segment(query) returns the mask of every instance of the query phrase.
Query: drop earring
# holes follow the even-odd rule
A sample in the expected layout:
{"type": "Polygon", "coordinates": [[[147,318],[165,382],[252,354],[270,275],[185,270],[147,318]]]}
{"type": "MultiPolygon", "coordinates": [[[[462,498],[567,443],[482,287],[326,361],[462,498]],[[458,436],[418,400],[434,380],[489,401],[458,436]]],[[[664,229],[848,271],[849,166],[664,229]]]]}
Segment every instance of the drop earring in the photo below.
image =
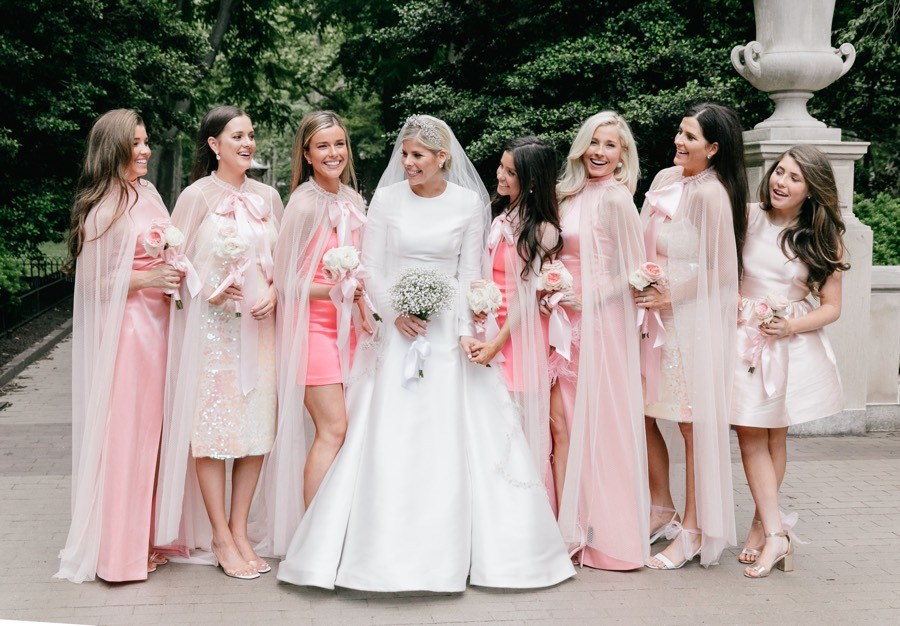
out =
{"type": "Polygon", "coordinates": [[[219,153],[215,153],[216,160],[218,161],[220,160],[220,156],[219,153]]]}

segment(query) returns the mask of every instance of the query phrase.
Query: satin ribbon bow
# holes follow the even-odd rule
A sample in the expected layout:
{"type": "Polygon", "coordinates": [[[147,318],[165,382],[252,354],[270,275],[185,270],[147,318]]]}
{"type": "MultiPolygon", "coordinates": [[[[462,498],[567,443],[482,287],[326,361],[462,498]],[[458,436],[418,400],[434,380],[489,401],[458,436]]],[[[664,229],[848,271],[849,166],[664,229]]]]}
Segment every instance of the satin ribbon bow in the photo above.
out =
{"type": "MultiPolygon", "coordinates": [[[[192,298],[196,296],[202,288],[202,280],[191,262],[186,255],[175,251],[172,247],[165,248],[165,262],[173,267],[177,270],[184,273],[185,277],[184,283],[187,287],[188,291],[192,298]]],[[[166,290],[165,293],[171,295],[180,294],[181,290],[181,285],[176,289],[166,290]]],[[[176,308],[182,309],[182,299],[176,296],[176,308]]]]}
{"type": "Polygon", "coordinates": [[[265,223],[270,215],[271,211],[262,197],[254,193],[243,193],[229,192],[223,201],[215,211],[218,216],[233,216],[238,232],[246,241],[250,242],[251,248],[267,280],[271,282],[274,265],[272,254],[265,223]]]}
{"type": "Polygon", "coordinates": [[[751,342],[750,346],[742,356],[750,365],[749,372],[753,373],[757,367],[761,368],[764,386],[767,397],[771,397],[782,387],[786,377],[785,371],[777,359],[771,344],[771,339],[757,328],[750,326],[745,326],[745,331],[751,342]]]}
{"type": "Polygon", "coordinates": [[[367,218],[353,203],[343,200],[336,200],[329,205],[328,210],[328,214],[331,225],[337,232],[338,246],[352,245],[351,236],[352,231],[357,229],[367,222],[367,218]]]}
{"type": "Polygon", "coordinates": [[[495,250],[501,239],[504,239],[508,245],[512,245],[515,240],[515,234],[508,215],[500,215],[492,222],[490,230],[488,244],[490,250],[495,250]]]}
{"type": "Polygon", "coordinates": [[[415,382],[420,378],[424,378],[424,365],[425,361],[431,354],[431,345],[424,335],[417,335],[416,339],[412,342],[407,352],[404,363],[402,384],[405,389],[412,389],[415,382]]]}
{"type": "MultiPolygon", "coordinates": [[[[660,229],[666,219],[673,219],[677,212],[685,185],[679,180],[661,188],[648,191],[645,196],[649,206],[649,219],[644,234],[647,261],[657,262],[657,248],[660,229]]],[[[642,328],[642,335],[645,334],[654,341],[652,346],[641,350],[641,371],[645,378],[646,402],[650,404],[657,401],[658,397],[661,360],[661,347],[666,341],[666,333],[658,310],[653,310],[653,314],[647,314],[642,307],[638,314],[638,323],[642,328]]]]}
{"type": "MultiPolygon", "coordinates": [[[[337,344],[339,348],[344,348],[349,338],[352,308],[356,288],[361,284],[361,280],[370,276],[361,263],[356,268],[350,271],[330,289],[329,294],[332,302],[339,313],[337,344]]],[[[367,299],[367,304],[371,305],[367,299]]],[[[378,315],[373,310],[373,314],[378,315]]]]}
{"type": "Polygon", "coordinates": [[[549,345],[555,348],[557,353],[568,361],[571,360],[572,326],[571,322],[564,308],[558,305],[565,294],[557,292],[547,299],[547,305],[552,311],[549,320],[549,324],[548,341],[549,345]]]}

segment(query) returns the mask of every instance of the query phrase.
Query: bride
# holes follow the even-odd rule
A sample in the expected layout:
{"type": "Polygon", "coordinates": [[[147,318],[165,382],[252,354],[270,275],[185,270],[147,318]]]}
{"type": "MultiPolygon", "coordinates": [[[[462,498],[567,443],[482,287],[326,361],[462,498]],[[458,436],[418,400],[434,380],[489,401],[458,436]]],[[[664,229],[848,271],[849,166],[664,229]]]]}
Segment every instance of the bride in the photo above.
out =
{"type": "Polygon", "coordinates": [[[330,588],[337,586],[370,591],[463,591],[467,583],[489,587],[528,588],[551,586],[575,574],[498,367],[486,368],[468,362],[475,329],[464,299],[470,282],[485,276],[485,236],[489,221],[487,191],[447,124],[425,115],[409,117],[398,137],[390,163],[372,200],[361,258],[368,271],[367,287],[383,320],[378,338],[360,346],[347,389],[348,429],[344,445],[296,531],[277,576],[284,582],[330,588]],[[390,306],[388,292],[399,271],[412,267],[438,270],[457,288],[456,310],[445,311],[425,321],[413,316],[399,316],[390,306]],[[404,361],[415,336],[425,334],[431,350],[424,363],[424,378],[404,378],[404,361]]]}

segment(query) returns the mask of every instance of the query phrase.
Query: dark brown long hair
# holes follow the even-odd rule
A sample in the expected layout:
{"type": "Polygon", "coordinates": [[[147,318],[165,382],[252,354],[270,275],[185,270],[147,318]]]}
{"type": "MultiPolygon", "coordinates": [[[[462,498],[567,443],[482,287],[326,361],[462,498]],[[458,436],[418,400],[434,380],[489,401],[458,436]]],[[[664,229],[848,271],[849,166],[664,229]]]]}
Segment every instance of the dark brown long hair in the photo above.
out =
{"type": "Polygon", "coordinates": [[[736,245],[739,277],[743,272],[742,252],[747,230],[747,206],[750,196],[746,174],[741,123],[736,113],[728,107],[713,103],[701,103],[693,106],[685,113],[685,117],[694,117],[700,125],[705,139],[711,144],[718,143],[718,150],[711,158],[710,163],[727,192],[732,206],[733,226],[736,245]]]}
{"type": "Polygon", "coordinates": [[[215,153],[209,145],[208,138],[217,137],[222,133],[225,127],[232,119],[247,115],[242,109],[232,106],[217,106],[206,113],[201,122],[195,146],[195,154],[191,174],[192,182],[209,175],[218,168],[218,162],[215,153]]]}
{"type": "Polygon", "coordinates": [[[818,297],[822,286],[835,271],[847,271],[851,266],[843,260],[842,236],[846,230],[839,210],[837,186],[830,162],[820,150],[810,145],[799,145],[791,148],[779,156],[778,160],[768,169],[759,186],[759,197],[762,209],[767,212],[772,210],[769,186],[769,179],[785,157],[791,157],[798,165],[808,188],[808,197],[803,202],[796,222],[783,230],[779,238],[779,244],[787,257],[800,259],[807,267],[809,272],[806,283],[812,293],[818,297]]]}
{"type": "Polygon", "coordinates": [[[533,136],[511,139],[503,148],[512,155],[520,187],[520,194],[517,199],[496,194],[492,202],[492,215],[496,217],[508,208],[511,202],[516,202],[515,208],[519,223],[517,253],[524,262],[524,267],[521,273],[523,279],[527,278],[529,271],[538,269],[532,267],[534,260],[539,258],[542,264],[549,261],[562,250],[563,243],[560,237],[552,248],[546,250],[541,240],[543,224],[556,229],[557,233],[561,231],[558,200],[556,194],[556,179],[558,168],[556,152],[545,141],[533,136]]]}
{"type": "Polygon", "coordinates": [[[124,214],[130,197],[132,205],[138,200],[127,178],[128,168],[133,158],[133,145],[136,127],[145,125],[142,119],[135,111],[128,109],[115,109],[101,115],[94,123],[88,135],[86,152],[77,184],[70,219],[70,229],[67,239],[67,246],[70,257],[63,271],[74,273],[76,261],[82,250],[85,240],[84,227],[88,212],[110,193],[116,193],[116,209],[114,218],[99,237],[106,233],[115,221],[124,214]]]}

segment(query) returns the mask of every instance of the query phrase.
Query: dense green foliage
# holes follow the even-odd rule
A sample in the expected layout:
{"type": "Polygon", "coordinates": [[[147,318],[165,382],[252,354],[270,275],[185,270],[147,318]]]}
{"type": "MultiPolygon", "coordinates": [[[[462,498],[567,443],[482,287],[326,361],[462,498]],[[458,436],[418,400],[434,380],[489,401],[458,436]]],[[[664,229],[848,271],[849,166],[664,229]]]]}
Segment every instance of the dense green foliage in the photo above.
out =
{"type": "Polygon", "coordinates": [[[84,150],[84,138],[94,118],[106,110],[127,106],[141,111],[150,129],[189,124],[189,118],[176,115],[167,99],[186,96],[197,74],[197,61],[202,51],[203,36],[174,17],[172,3],[161,0],[134,2],[127,0],[0,0],[0,10],[7,17],[0,26],[0,97],[5,104],[0,109],[0,225],[8,248],[33,253],[38,242],[59,238],[66,227],[72,187],[84,150]]]}
{"type": "Polygon", "coordinates": [[[854,200],[854,214],[864,223],[870,226],[873,231],[873,265],[900,265],[900,198],[883,192],[872,198],[866,198],[857,194],[854,200]]]}

